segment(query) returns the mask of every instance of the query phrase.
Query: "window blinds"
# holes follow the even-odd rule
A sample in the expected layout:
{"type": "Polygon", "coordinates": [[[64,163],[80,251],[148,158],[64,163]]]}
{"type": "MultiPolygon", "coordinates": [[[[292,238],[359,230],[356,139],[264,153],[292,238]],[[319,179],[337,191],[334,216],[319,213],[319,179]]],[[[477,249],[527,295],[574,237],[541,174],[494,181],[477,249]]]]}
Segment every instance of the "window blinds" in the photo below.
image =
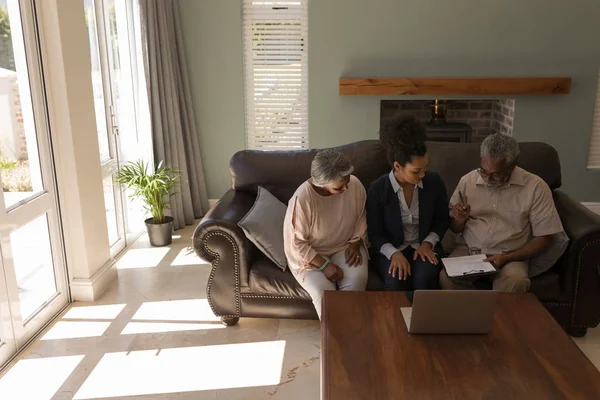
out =
{"type": "Polygon", "coordinates": [[[247,149],[276,150],[304,149],[308,148],[308,67],[307,0],[295,1],[261,1],[243,0],[243,31],[244,53],[246,127],[247,149]]]}

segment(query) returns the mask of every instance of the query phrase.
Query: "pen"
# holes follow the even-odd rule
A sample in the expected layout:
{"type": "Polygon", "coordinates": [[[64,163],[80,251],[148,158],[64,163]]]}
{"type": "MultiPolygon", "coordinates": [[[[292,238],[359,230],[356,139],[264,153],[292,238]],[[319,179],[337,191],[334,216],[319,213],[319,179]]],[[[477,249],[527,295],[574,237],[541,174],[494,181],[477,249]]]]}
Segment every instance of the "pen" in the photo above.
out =
{"type": "MultiPolygon", "coordinates": [[[[466,204],[468,203],[465,201],[461,191],[459,189],[459,195],[461,203],[466,204]]],[[[467,210],[466,209],[466,207],[463,207],[463,211],[467,210]]]]}
{"type": "MultiPolygon", "coordinates": [[[[458,193],[460,198],[461,203],[466,204],[468,204],[463,196],[462,192],[459,189],[458,193]]],[[[469,215],[468,219],[474,219],[474,217],[470,215],[469,215]]],[[[463,211],[466,211],[467,208],[465,207],[463,207],[463,211]]]]}

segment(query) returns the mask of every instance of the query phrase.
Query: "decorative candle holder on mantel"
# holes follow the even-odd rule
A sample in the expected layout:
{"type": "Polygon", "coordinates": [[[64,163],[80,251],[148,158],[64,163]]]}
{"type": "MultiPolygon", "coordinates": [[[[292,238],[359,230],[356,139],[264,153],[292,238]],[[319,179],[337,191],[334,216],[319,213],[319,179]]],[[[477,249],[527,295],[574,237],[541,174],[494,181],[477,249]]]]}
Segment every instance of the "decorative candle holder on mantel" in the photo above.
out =
{"type": "Polygon", "coordinates": [[[433,124],[447,124],[446,117],[446,113],[445,113],[447,106],[446,102],[443,100],[434,99],[432,106],[431,104],[432,110],[432,117],[430,123],[433,124]]]}
{"type": "Polygon", "coordinates": [[[472,138],[472,130],[471,126],[465,123],[457,122],[447,122],[446,117],[447,101],[436,99],[431,103],[432,115],[430,122],[425,124],[427,131],[427,139],[433,141],[467,142],[471,142],[472,138]]]}

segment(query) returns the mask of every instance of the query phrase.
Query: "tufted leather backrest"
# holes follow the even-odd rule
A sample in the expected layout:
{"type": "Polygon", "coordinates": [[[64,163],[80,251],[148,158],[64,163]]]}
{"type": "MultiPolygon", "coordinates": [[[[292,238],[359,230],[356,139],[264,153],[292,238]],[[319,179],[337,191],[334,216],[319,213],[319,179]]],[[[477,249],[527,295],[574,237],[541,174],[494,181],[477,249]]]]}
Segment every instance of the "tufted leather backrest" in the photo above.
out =
{"type": "MultiPolygon", "coordinates": [[[[237,152],[231,159],[230,166],[233,189],[247,191],[256,194],[258,185],[264,187],[280,200],[287,203],[300,184],[310,177],[310,166],[317,150],[268,152],[249,150],[237,152]]],[[[480,143],[428,142],[429,170],[437,172],[441,175],[450,197],[461,177],[480,165],[480,143]]],[[[334,148],[347,156],[355,168],[354,175],[358,177],[367,190],[372,181],[390,170],[384,149],[378,140],[365,140],[334,148]]],[[[520,143],[521,153],[518,166],[541,177],[553,190],[561,186],[560,162],[556,150],[548,144],[537,142],[520,143]]]]}
{"type": "MultiPolygon", "coordinates": [[[[445,184],[450,197],[461,177],[480,166],[480,143],[428,142],[429,165],[428,169],[439,173],[445,184]]],[[[525,142],[520,144],[520,154],[517,165],[530,172],[539,176],[554,190],[561,186],[561,172],[558,154],[552,146],[539,142],[525,142]]]]}
{"type": "MultiPolygon", "coordinates": [[[[234,189],[256,193],[258,186],[262,186],[283,202],[287,203],[297,188],[310,177],[310,171],[311,163],[318,150],[296,151],[282,151],[268,152],[245,150],[237,153],[231,158],[230,169],[234,189]]],[[[346,155],[354,167],[354,174],[368,190],[370,183],[389,169],[384,149],[377,140],[367,140],[353,143],[334,148],[346,155]]]]}

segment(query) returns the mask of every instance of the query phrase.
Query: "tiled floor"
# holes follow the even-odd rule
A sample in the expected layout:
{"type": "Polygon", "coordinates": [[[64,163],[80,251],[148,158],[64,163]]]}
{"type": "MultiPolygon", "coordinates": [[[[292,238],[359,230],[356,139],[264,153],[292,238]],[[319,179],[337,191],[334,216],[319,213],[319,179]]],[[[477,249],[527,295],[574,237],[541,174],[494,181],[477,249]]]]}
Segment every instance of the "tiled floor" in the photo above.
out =
{"type": "MultiPolygon", "coordinates": [[[[0,399],[54,400],[79,399],[300,399],[319,399],[319,324],[315,321],[252,319],[242,319],[237,326],[224,328],[211,312],[205,297],[205,289],[211,266],[200,261],[188,248],[193,227],[177,232],[173,245],[168,248],[151,248],[143,238],[119,261],[119,279],[98,302],[92,304],[76,303],[28,349],[0,379],[0,399]]],[[[575,341],[600,370],[600,328],[589,331],[587,337],[575,341]]]]}
{"type": "Polygon", "coordinates": [[[26,351],[0,379],[0,399],[15,400],[117,399],[319,399],[319,324],[315,321],[256,319],[243,319],[237,326],[225,328],[212,313],[206,300],[206,284],[211,267],[199,259],[189,249],[193,226],[177,232],[172,246],[168,248],[151,248],[146,239],[141,239],[118,263],[119,280],[94,304],[76,303],[26,351]]]}

